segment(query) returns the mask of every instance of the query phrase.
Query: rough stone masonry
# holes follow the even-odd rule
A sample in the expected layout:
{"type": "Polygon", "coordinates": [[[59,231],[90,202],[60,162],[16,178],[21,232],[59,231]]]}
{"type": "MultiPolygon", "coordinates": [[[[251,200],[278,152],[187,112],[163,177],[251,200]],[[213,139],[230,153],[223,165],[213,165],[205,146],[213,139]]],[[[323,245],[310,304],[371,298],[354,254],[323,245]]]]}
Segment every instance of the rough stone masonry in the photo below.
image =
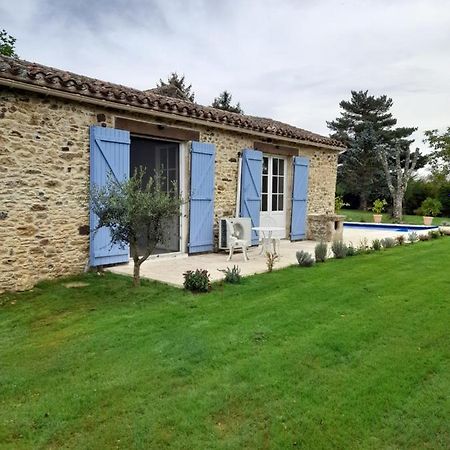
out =
{"type": "MultiPolygon", "coordinates": [[[[182,119],[168,119],[153,115],[127,112],[37,93],[0,86],[0,292],[29,289],[39,281],[82,272],[87,267],[89,250],[89,222],[88,199],[89,173],[89,126],[100,122],[113,128],[116,115],[144,121],[190,127],[200,132],[200,141],[215,143],[216,148],[215,205],[215,219],[235,214],[239,151],[251,147],[259,137],[246,132],[224,130],[218,127],[184,123],[182,119]]],[[[337,160],[337,152],[331,149],[294,143],[287,144],[299,149],[297,154],[310,157],[308,214],[330,214],[334,212],[334,202],[337,160]]],[[[275,138],[272,142],[286,145],[286,140],[278,142],[275,138]]]]}

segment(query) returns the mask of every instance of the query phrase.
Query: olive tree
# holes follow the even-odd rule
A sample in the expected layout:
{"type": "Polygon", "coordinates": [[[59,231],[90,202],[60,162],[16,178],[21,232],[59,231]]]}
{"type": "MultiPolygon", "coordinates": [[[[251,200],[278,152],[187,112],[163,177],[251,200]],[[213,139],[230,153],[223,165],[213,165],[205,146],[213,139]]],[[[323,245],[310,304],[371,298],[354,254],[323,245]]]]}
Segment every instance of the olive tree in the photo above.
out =
{"type": "Polygon", "coordinates": [[[123,247],[129,244],[134,264],[133,279],[134,286],[140,286],[140,267],[154,251],[157,244],[167,239],[166,226],[168,220],[179,215],[182,200],[178,193],[177,186],[173,183],[169,193],[161,187],[166,184],[159,174],[146,178],[144,169],[140,168],[135,171],[134,175],[127,180],[120,182],[110,176],[105,186],[101,187],[95,186],[91,193],[91,202],[93,211],[98,217],[98,224],[94,232],[102,227],[108,227],[110,231],[111,245],[118,244],[123,247]],[[138,247],[138,241],[145,242],[143,254],[139,256],[138,247]]]}

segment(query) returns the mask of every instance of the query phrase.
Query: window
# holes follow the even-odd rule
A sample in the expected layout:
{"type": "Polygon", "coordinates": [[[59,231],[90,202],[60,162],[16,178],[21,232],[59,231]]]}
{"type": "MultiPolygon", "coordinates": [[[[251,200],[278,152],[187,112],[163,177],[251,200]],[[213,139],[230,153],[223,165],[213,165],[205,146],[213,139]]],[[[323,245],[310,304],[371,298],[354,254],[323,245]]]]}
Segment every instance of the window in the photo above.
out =
{"type": "Polygon", "coordinates": [[[166,192],[172,192],[178,183],[178,145],[168,144],[170,145],[163,145],[155,147],[156,162],[155,171],[161,175],[162,189],[166,192]]]}

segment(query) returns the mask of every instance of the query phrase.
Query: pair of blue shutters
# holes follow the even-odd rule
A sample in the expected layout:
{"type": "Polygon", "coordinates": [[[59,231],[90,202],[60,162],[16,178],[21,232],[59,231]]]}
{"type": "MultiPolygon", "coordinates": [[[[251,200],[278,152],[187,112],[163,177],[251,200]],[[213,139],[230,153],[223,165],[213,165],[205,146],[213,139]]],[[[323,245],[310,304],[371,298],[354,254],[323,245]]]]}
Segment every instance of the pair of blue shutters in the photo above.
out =
{"type": "MultiPolygon", "coordinates": [[[[258,227],[260,222],[261,183],[262,177],[262,162],[263,156],[261,151],[250,149],[245,149],[242,155],[241,184],[241,194],[240,213],[241,217],[248,217],[251,219],[252,227],[258,227]]],[[[294,168],[292,205],[291,220],[291,240],[297,240],[304,239],[306,234],[307,197],[308,187],[308,168],[309,162],[307,158],[301,157],[294,157],[294,168]]],[[[252,245],[258,244],[258,234],[252,230],[252,245]]]]}
{"type": "MultiPolygon", "coordinates": [[[[213,251],[214,190],[215,156],[215,148],[213,144],[192,142],[191,157],[191,176],[189,242],[189,253],[213,251]]],[[[93,126],[90,129],[90,181],[91,191],[94,186],[101,187],[105,186],[109,177],[113,177],[118,181],[123,181],[129,179],[130,161],[130,133],[127,131],[103,127],[93,126]]],[[[127,245],[111,244],[109,228],[102,228],[93,233],[98,223],[98,219],[91,209],[90,218],[90,265],[95,266],[127,262],[129,258],[129,249],[127,245]]]]}

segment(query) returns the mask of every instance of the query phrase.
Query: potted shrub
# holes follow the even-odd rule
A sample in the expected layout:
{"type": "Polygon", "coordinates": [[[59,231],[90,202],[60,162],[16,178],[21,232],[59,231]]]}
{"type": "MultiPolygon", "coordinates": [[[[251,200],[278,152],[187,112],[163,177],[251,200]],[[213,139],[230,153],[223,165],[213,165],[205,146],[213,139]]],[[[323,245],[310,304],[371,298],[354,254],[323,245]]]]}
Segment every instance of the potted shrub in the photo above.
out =
{"type": "Polygon", "coordinates": [[[442,206],[441,202],[437,199],[432,198],[428,197],[421,203],[420,211],[423,216],[423,221],[424,225],[431,225],[434,217],[440,214],[442,206]]]}
{"type": "Polygon", "coordinates": [[[343,207],[350,206],[348,203],[344,202],[343,197],[341,196],[336,196],[335,199],[335,212],[336,214],[340,214],[340,212],[343,207]]]}
{"type": "Polygon", "coordinates": [[[375,223],[381,223],[382,221],[382,212],[384,211],[386,204],[387,206],[387,201],[384,199],[376,199],[373,204],[372,210],[373,214],[373,219],[375,223]]]}

